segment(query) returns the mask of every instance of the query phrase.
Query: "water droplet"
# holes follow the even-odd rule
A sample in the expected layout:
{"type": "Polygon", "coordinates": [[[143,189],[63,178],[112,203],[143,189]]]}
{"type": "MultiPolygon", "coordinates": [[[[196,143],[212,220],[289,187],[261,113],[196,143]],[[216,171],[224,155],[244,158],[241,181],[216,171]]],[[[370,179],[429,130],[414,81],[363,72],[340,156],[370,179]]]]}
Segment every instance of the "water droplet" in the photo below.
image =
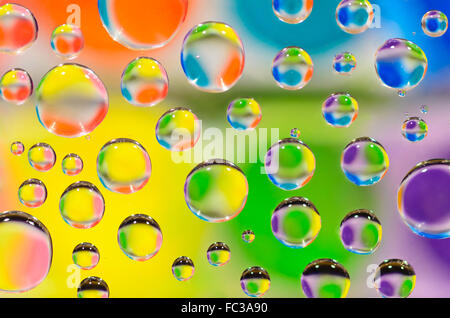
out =
{"type": "Polygon", "coordinates": [[[17,156],[22,154],[24,152],[25,148],[22,142],[18,141],[16,141],[11,144],[11,152],[12,154],[17,156]]]}
{"type": "Polygon", "coordinates": [[[38,286],[46,277],[51,267],[53,250],[51,237],[46,227],[36,218],[26,213],[18,211],[9,211],[0,213],[0,235],[2,244],[0,244],[0,271],[2,274],[0,277],[0,290],[8,292],[23,292],[38,286]]]}
{"type": "Polygon", "coordinates": [[[409,296],[412,292],[415,286],[416,276],[413,268],[408,262],[398,259],[390,259],[382,262],[378,267],[375,273],[374,279],[374,283],[377,290],[384,298],[404,298],[409,296]]]}
{"type": "Polygon", "coordinates": [[[279,52],[274,59],[272,65],[272,74],[278,86],[284,89],[291,90],[299,90],[309,83],[313,75],[314,66],[311,58],[306,51],[299,47],[286,47],[279,52]]]}
{"type": "Polygon", "coordinates": [[[315,158],[313,153],[307,145],[297,139],[291,138],[286,138],[272,145],[265,157],[265,169],[270,180],[278,187],[284,190],[293,190],[298,189],[306,185],[312,179],[315,169],[315,158]]]}
{"type": "Polygon", "coordinates": [[[51,36],[51,46],[54,52],[59,56],[65,59],[73,59],[77,57],[83,49],[84,45],[84,38],[80,28],[74,25],[64,24],[57,27],[53,32],[51,36]]]}
{"type": "Polygon", "coordinates": [[[50,170],[54,165],[56,161],[56,155],[52,147],[45,143],[37,143],[30,148],[28,152],[28,160],[31,166],[38,171],[44,172],[50,170]]]}
{"type": "Polygon", "coordinates": [[[242,234],[242,240],[247,243],[252,243],[254,241],[255,237],[255,235],[253,231],[251,230],[245,230],[242,234]]]}
{"type": "Polygon", "coordinates": [[[276,16],[282,21],[291,24],[297,24],[302,22],[308,18],[313,8],[313,0],[273,0],[272,3],[273,10],[276,16]]]}
{"type": "Polygon", "coordinates": [[[263,267],[254,266],[246,269],[242,274],[240,280],[241,287],[245,294],[251,297],[259,297],[265,294],[269,290],[271,282],[270,277],[268,273],[263,267]]]}
{"type": "Polygon", "coordinates": [[[180,256],[182,257],[179,257],[173,262],[172,267],[172,272],[174,277],[179,281],[186,281],[192,278],[193,274],[194,276],[195,269],[193,261],[188,257],[184,256],[180,256]]]}
{"type": "Polygon", "coordinates": [[[204,22],[193,27],[188,33],[184,39],[181,54],[181,62],[183,70],[190,84],[203,91],[210,92],[223,92],[228,90],[237,83],[243,72],[245,60],[243,44],[239,36],[232,27],[224,23],[218,22],[204,22]]]}
{"type": "Polygon", "coordinates": [[[133,260],[140,261],[145,261],[150,259],[157,254],[161,247],[163,238],[161,230],[158,223],[154,219],[147,215],[143,214],[136,214],[128,217],[121,223],[117,235],[120,248],[127,256],[133,260]]]}
{"type": "Polygon", "coordinates": [[[326,99],[322,105],[322,113],[325,120],[329,125],[336,127],[349,127],[354,121],[358,115],[358,104],[356,100],[350,94],[346,93],[336,93],[331,95],[326,99]]]}
{"type": "Polygon", "coordinates": [[[128,194],[133,193],[140,190],[147,184],[151,174],[152,169],[150,157],[144,147],[139,143],[131,139],[123,138],[118,138],[110,141],[103,146],[100,151],[97,158],[97,172],[102,185],[109,190],[117,193],[128,194]]]}
{"type": "Polygon", "coordinates": [[[28,179],[21,184],[19,188],[18,193],[19,201],[24,205],[28,207],[33,208],[40,207],[45,201],[47,197],[47,191],[46,187],[43,182],[37,179],[28,179]]]}
{"type": "Polygon", "coordinates": [[[353,72],[357,65],[357,62],[355,56],[351,53],[347,52],[345,52],[336,55],[333,60],[333,68],[336,73],[340,75],[349,75],[353,72]]]}
{"type": "Polygon", "coordinates": [[[231,102],[228,107],[227,112],[227,119],[229,123],[234,129],[239,130],[252,130],[258,125],[262,118],[261,108],[259,104],[252,98],[240,98],[231,102]]]}
{"type": "Polygon", "coordinates": [[[380,244],[382,236],[382,227],[380,222],[376,216],[370,211],[366,209],[358,209],[347,214],[342,221],[340,225],[340,237],[344,247],[349,251],[358,254],[371,254],[377,249],[380,244]]]}
{"type": "Polygon", "coordinates": [[[77,290],[77,294],[78,298],[109,298],[109,288],[105,281],[98,277],[92,276],[82,280],[77,290]]]}
{"type": "Polygon", "coordinates": [[[237,216],[241,212],[245,205],[248,194],[248,184],[247,179],[242,170],[232,163],[225,160],[217,159],[213,159],[202,163],[195,167],[189,174],[185,183],[185,199],[188,206],[193,213],[201,219],[210,222],[222,222],[230,220],[237,216]]]}
{"type": "Polygon", "coordinates": [[[29,74],[25,70],[17,68],[14,68],[4,73],[0,80],[0,93],[2,98],[7,102],[17,105],[22,105],[28,100],[31,95],[33,91],[33,82],[29,74]]]}
{"type": "Polygon", "coordinates": [[[230,250],[227,244],[221,242],[218,242],[211,244],[207,251],[207,258],[209,263],[214,266],[222,266],[226,264],[230,261],[230,257],[231,255],[230,250]]]}
{"type": "Polygon", "coordinates": [[[361,33],[365,31],[369,28],[373,21],[374,15],[373,8],[369,1],[353,0],[342,0],[338,5],[336,9],[336,20],[339,27],[344,31],[351,34],[357,34],[361,33]]]}
{"type": "Polygon", "coordinates": [[[450,160],[442,159],[431,159],[417,164],[414,168],[409,171],[403,179],[398,190],[398,210],[405,223],[417,234],[425,237],[437,239],[442,239],[450,237],[450,215],[448,207],[450,206],[450,160]]]}
{"type": "Polygon", "coordinates": [[[90,243],[85,242],[77,245],[74,249],[72,253],[72,257],[74,264],[81,268],[85,270],[89,270],[93,268],[98,264],[100,256],[99,252],[96,246],[90,243]]]}
{"type": "Polygon", "coordinates": [[[426,136],[428,132],[428,127],[425,121],[422,119],[418,117],[409,117],[403,122],[402,127],[402,135],[408,140],[412,142],[423,140],[426,136]]]}
{"type": "Polygon", "coordinates": [[[301,277],[301,283],[304,294],[309,298],[344,298],[347,296],[350,285],[350,278],[346,269],[340,264],[334,260],[325,258],[313,261],[306,266],[301,277]]]}
{"type": "Polygon", "coordinates": [[[96,186],[91,183],[84,181],[80,181],[72,184],[65,190],[61,196],[59,206],[60,211],[63,218],[66,223],[76,228],[85,229],[92,228],[100,222],[103,216],[105,208],[105,202],[102,195],[96,186]]]}
{"type": "Polygon", "coordinates": [[[435,10],[431,10],[426,13],[423,17],[421,21],[422,29],[427,36],[434,37],[439,37],[445,34],[448,28],[448,19],[446,15],[440,11],[435,10]]]}
{"type": "Polygon", "coordinates": [[[348,144],[342,152],[341,161],[341,167],[348,180],[359,186],[369,186],[378,183],[385,175],[389,167],[389,158],[383,146],[374,139],[367,137],[361,137],[355,139],[348,144]]]}
{"type": "Polygon", "coordinates": [[[162,115],[158,121],[156,127],[156,138],[160,145],[169,150],[174,151],[182,151],[193,148],[201,136],[201,125],[197,116],[189,109],[182,107],[178,107],[169,110],[162,115]]]}
{"type": "Polygon", "coordinates": [[[73,176],[79,174],[83,169],[83,162],[81,158],[76,154],[72,153],[70,153],[63,158],[62,163],[62,167],[63,173],[69,176],[73,176]]]}

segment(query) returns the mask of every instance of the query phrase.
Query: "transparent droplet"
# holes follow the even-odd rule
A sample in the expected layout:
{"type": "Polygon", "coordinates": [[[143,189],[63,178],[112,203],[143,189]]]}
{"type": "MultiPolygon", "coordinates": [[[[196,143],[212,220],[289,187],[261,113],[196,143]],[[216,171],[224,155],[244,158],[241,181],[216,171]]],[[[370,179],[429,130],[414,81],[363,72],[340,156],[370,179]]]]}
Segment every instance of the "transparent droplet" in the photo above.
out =
{"type": "Polygon", "coordinates": [[[355,56],[351,53],[348,52],[344,52],[336,55],[333,60],[333,68],[336,73],[342,75],[349,75],[353,72],[356,67],[357,63],[355,56]]]}
{"type": "Polygon", "coordinates": [[[252,243],[254,241],[255,237],[255,235],[253,231],[251,230],[245,230],[242,234],[242,240],[247,243],[252,243]]]}
{"type": "Polygon", "coordinates": [[[201,163],[190,172],[186,180],[184,190],[186,203],[191,211],[198,217],[203,220],[210,222],[224,222],[232,219],[238,215],[244,207],[248,196],[248,184],[247,179],[241,169],[229,161],[218,159],[214,159],[201,163]]]}
{"type": "Polygon", "coordinates": [[[425,34],[431,37],[439,37],[445,34],[448,28],[448,18],[443,12],[435,10],[431,10],[426,13],[422,18],[421,22],[422,28],[425,34]]]}
{"type": "Polygon", "coordinates": [[[84,45],[84,38],[80,28],[74,25],[68,24],[64,24],[55,28],[51,36],[51,46],[54,52],[59,56],[65,59],[73,59],[77,57],[83,49],[84,45]]]}
{"type": "Polygon", "coordinates": [[[195,146],[199,139],[201,134],[201,124],[197,116],[192,111],[187,108],[182,107],[178,107],[169,110],[162,115],[158,121],[155,130],[156,138],[160,145],[169,150],[174,151],[182,151],[190,149],[195,146]]]}
{"type": "Polygon", "coordinates": [[[382,227],[380,222],[376,216],[370,211],[366,209],[358,209],[347,214],[341,222],[340,227],[340,237],[344,247],[349,251],[358,254],[371,254],[377,249],[380,244],[382,236],[382,227]]]}
{"type": "Polygon", "coordinates": [[[150,259],[157,254],[161,247],[163,238],[161,230],[158,223],[154,219],[147,215],[143,214],[136,214],[128,217],[122,222],[118,230],[117,236],[119,245],[122,251],[130,258],[137,261],[145,261],[150,259]]]}
{"type": "Polygon", "coordinates": [[[30,148],[28,152],[28,160],[31,166],[38,171],[44,172],[50,170],[54,165],[56,161],[56,155],[52,147],[45,143],[37,143],[30,148]]]}
{"type": "Polygon", "coordinates": [[[403,122],[401,130],[402,130],[402,135],[408,140],[412,142],[423,140],[426,136],[428,132],[428,126],[424,120],[418,117],[409,117],[403,122]]]}
{"type": "Polygon", "coordinates": [[[315,169],[315,158],[313,153],[308,146],[299,140],[294,138],[286,138],[272,145],[265,157],[265,170],[270,180],[278,187],[284,190],[293,190],[298,189],[306,185],[312,179],[315,169]]]}
{"type": "Polygon", "coordinates": [[[186,281],[192,278],[193,274],[194,276],[195,269],[193,261],[188,257],[184,256],[180,256],[182,257],[179,257],[173,262],[172,267],[172,272],[174,277],[179,281],[186,281]]]}
{"type": "Polygon", "coordinates": [[[104,119],[108,111],[109,106],[107,90],[98,76],[90,69],[84,66],[76,64],[62,64],[53,68],[43,76],[36,91],[36,95],[37,101],[36,110],[39,121],[48,131],[56,135],[69,138],[84,136],[92,132],[104,119]]]}
{"type": "Polygon", "coordinates": [[[341,161],[341,167],[348,180],[359,186],[369,186],[378,183],[385,175],[389,167],[389,158],[383,146],[374,139],[367,137],[361,137],[355,139],[348,144],[342,152],[341,161]]]}
{"type": "Polygon", "coordinates": [[[74,249],[72,253],[72,257],[74,264],[82,269],[87,270],[94,268],[98,264],[100,256],[99,251],[96,246],[90,243],[85,242],[77,245],[74,249]]]}
{"type": "Polygon", "coordinates": [[[431,159],[417,164],[414,168],[409,171],[403,179],[398,190],[398,210],[405,223],[417,234],[428,238],[439,239],[450,238],[450,213],[449,209],[450,203],[450,160],[444,159],[431,159]]]}
{"type": "Polygon", "coordinates": [[[188,8],[188,0],[129,0],[125,1],[115,0],[98,0],[98,8],[101,20],[104,27],[113,40],[132,50],[146,50],[158,48],[167,44],[175,35],[184,21],[188,8]]]}
{"type": "Polygon", "coordinates": [[[97,172],[102,185],[109,190],[117,193],[128,194],[133,193],[140,190],[147,184],[151,174],[152,168],[150,157],[144,147],[138,142],[134,140],[125,138],[118,138],[110,141],[103,146],[100,151],[97,158],[97,172]]]}
{"type": "Polygon", "coordinates": [[[252,130],[258,125],[262,118],[261,108],[259,104],[252,98],[240,98],[232,101],[229,105],[227,111],[227,119],[229,123],[234,129],[239,130],[252,130]]]}
{"type": "Polygon", "coordinates": [[[301,277],[301,286],[306,297],[311,298],[344,298],[347,296],[350,286],[350,276],[345,268],[335,260],[325,258],[313,261],[306,266],[301,277]]]}
{"type": "Polygon", "coordinates": [[[11,144],[11,152],[12,154],[17,156],[23,154],[25,148],[22,142],[18,141],[16,141],[11,144]]]}
{"type": "Polygon", "coordinates": [[[377,49],[375,56],[375,66],[378,77],[384,86],[391,88],[397,91],[398,95],[402,97],[406,96],[406,91],[414,88],[421,82],[427,72],[428,64],[427,57],[420,47],[411,41],[398,38],[393,38],[387,40],[384,44],[377,49]]]}
{"type": "Polygon", "coordinates": [[[274,235],[280,242],[289,247],[294,248],[304,248],[313,242],[319,233],[321,228],[321,217],[315,206],[307,199],[302,197],[292,197],[281,202],[276,208],[272,215],[271,222],[272,231],[274,235]]]}
{"type": "Polygon", "coordinates": [[[8,3],[0,6],[0,27],[1,33],[0,52],[4,52],[16,54],[20,54],[34,43],[37,38],[38,32],[38,26],[35,18],[31,12],[26,8],[20,5],[12,3],[8,3]]]}
{"type": "Polygon", "coordinates": [[[398,259],[389,259],[382,262],[375,271],[374,282],[376,288],[382,297],[387,298],[406,298],[411,294],[415,287],[416,277],[414,270],[408,262],[398,259]]]}
{"type": "Polygon", "coordinates": [[[124,98],[130,103],[136,106],[153,106],[161,102],[166,96],[168,92],[169,84],[167,73],[163,66],[155,59],[147,57],[139,57],[129,63],[123,72],[121,80],[121,91],[124,98]]]}
{"type": "Polygon", "coordinates": [[[40,207],[45,201],[47,197],[47,191],[46,187],[43,182],[37,179],[28,179],[21,184],[19,188],[18,193],[19,201],[24,205],[28,207],[33,208],[40,207]]]}
{"type": "Polygon", "coordinates": [[[359,0],[342,0],[338,5],[336,9],[336,20],[339,27],[344,31],[351,34],[356,34],[361,33],[365,31],[369,28],[373,21],[374,17],[374,13],[373,8],[370,2],[366,0],[363,1],[359,0]]]}
{"type": "Polygon", "coordinates": [[[62,167],[63,173],[69,176],[73,176],[79,174],[83,169],[83,162],[81,158],[76,154],[72,153],[70,153],[63,158],[62,163],[62,167]]]}
{"type": "Polygon", "coordinates": [[[26,213],[18,211],[7,211],[0,214],[0,236],[1,240],[0,249],[0,285],[0,291],[13,292],[23,292],[32,289],[41,283],[46,277],[51,267],[53,250],[51,237],[49,232],[45,226],[36,218],[26,213]]]}
{"type": "Polygon", "coordinates": [[[200,90],[208,92],[223,92],[228,90],[235,85],[241,76],[244,68],[245,58],[244,50],[242,42],[239,36],[232,27],[224,23],[218,22],[204,22],[193,27],[184,38],[181,54],[181,65],[189,83],[200,90]]]}
{"type": "Polygon", "coordinates": [[[84,181],[80,181],[72,184],[65,190],[61,196],[59,204],[60,213],[66,223],[76,228],[85,229],[92,228],[100,222],[103,216],[105,208],[105,202],[102,195],[96,186],[89,182],[84,181]]]}
{"type": "Polygon", "coordinates": [[[264,268],[258,266],[254,266],[246,269],[242,274],[240,280],[241,287],[245,294],[251,297],[259,297],[265,294],[268,290],[270,286],[271,282],[270,277],[268,273],[264,268]]]}
{"type": "Polygon", "coordinates": [[[109,288],[106,282],[102,279],[98,277],[92,276],[82,280],[77,290],[77,298],[109,298],[109,288]]]}
{"type": "Polygon", "coordinates": [[[291,24],[296,24],[302,22],[308,18],[313,8],[313,0],[273,0],[272,3],[273,10],[276,16],[282,21],[291,24]]]}
{"type": "Polygon", "coordinates": [[[428,112],[428,106],[426,105],[422,105],[420,108],[421,113],[423,114],[427,114],[428,112]]]}
{"type": "Polygon", "coordinates": [[[279,52],[274,59],[272,65],[272,74],[278,86],[284,89],[291,90],[299,90],[309,83],[313,75],[314,66],[311,58],[307,52],[301,48],[292,46],[293,47],[286,47],[279,52]]]}
{"type": "Polygon", "coordinates": [[[350,94],[346,93],[334,93],[327,98],[322,105],[322,113],[325,120],[329,125],[336,127],[349,127],[354,121],[357,117],[359,108],[358,103],[350,94]]]}
{"type": "Polygon", "coordinates": [[[207,251],[207,258],[209,263],[214,266],[222,266],[228,263],[230,260],[231,253],[229,248],[228,245],[222,242],[217,242],[210,245],[210,246],[207,251]]]}
{"type": "Polygon", "coordinates": [[[292,130],[291,128],[290,135],[292,138],[296,138],[299,139],[301,135],[301,133],[300,129],[296,128],[293,128],[292,130]]]}
{"type": "Polygon", "coordinates": [[[14,68],[4,73],[0,80],[0,93],[3,100],[10,103],[17,105],[21,105],[25,103],[33,93],[33,82],[29,74],[25,70],[17,68],[14,68]]]}

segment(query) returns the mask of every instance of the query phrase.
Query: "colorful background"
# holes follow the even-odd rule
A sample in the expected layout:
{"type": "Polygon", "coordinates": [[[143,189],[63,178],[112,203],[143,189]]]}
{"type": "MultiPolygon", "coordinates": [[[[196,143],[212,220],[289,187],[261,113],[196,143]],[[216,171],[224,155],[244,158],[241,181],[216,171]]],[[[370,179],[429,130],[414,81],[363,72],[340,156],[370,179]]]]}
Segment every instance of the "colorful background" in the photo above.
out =
{"type": "Polygon", "coordinates": [[[421,29],[420,20],[425,12],[435,9],[450,15],[450,2],[438,0],[380,0],[372,2],[380,6],[381,26],[357,35],[346,34],[337,26],[334,15],[338,0],[316,0],[311,16],[302,24],[290,25],[279,21],[272,11],[271,0],[190,0],[187,17],[176,37],[164,48],[142,52],[131,51],[112,40],[101,24],[96,0],[16,0],[34,13],[39,25],[39,35],[36,43],[21,56],[1,54],[0,73],[17,66],[26,69],[37,86],[41,77],[52,67],[62,62],[50,49],[50,35],[55,27],[67,21],[67,5],[78,4],[81,8],[81,28],[85,36],[85,48],[75,61],[93,69],[106,84],[110,99],[110,109],[104,122],[87,138],[66,139],[47,132],[37,121],[33,96],[25,105],[16,106],[0,101],[0,211],[22,210],[35,216],[43,222],[51,233],[54,249],[53,264],[47,277],[38,287],[21,294],[0,293],[0,297],[76,297],[76,289],[66,283],[72,274],[66,270],[72,262],[72,250],[78,243],[86,241],[95,244],[100,252],[100,262],[94,269],[81,272],[81,278],[98,275],[108,283],[111,297],[244,297],[239,282],[240,275],[248,266],[262,266],[270,273],[272,285],[264,297],[304,297],[300,283],[300,275],[306,265],[317,258],[334,258],[346,267],[351,277],[350,297],[379,297],[376,290],[366,285],[374,277],[367,267],[389,258],[404,258],[415,268],[418,283],[411,297],[446,297],[450,295],[450,240],[431,240],[414,235],[401,220],[396,207],[397,188],[404,175],[418,162],[429,159],[450,157],[449,62],[450,32],[439,38],[428,38],[421,29]],[[196,164],[174,164],[170,152],[157,143],[154,130],[158,118],[169,108],[181,106],[190,107],[203,122],[203,129],[216,126],[224,132],[229,126],[226,120],[226,107],[234,98],[254,97],[261,105],[263,116],[259,128],[279,128],[281,137],[288,137],[291,128],[300,127],[302,140],[315,152],[317,169],[310,183],[301,189],[287,192],[276,188],[261,171],[262,164],[240,164],[249,181],[249,199],[241,214],[229,222],[214,224],[200,220],[189,210],[184,200],[183,187],[187,175],[196,164]],[[205,93],[193,88],[184,77],[179,58],[183,37],[195,24],[209,20],[227,22],[241,35],[246,54],[246,63],[243,76],[234,88],[222,94],[205,93]],[[139,192],[127,195],[110,192],[99,183],[95,164],[98,151],[109,140],[122,137],[131,138],[140,142],[150,154],[153,170],[149,183],[139,192]],[[429,60],[429,70],[422,84],[402,98],[380,84],[374,69],[374,53],[383,42],[392,37],[407,38],[423,48],[429,60]],[[270,218],[275,207],[284,199],[294,195],[305,196],[315,204],[322,217],[322,229],[317,239],[305,249],[291,249],[281,244],[271,233],[270,218]],[[171,82],[166,100],[153,108],[140,108],[128,104],[120,93],[120,77],[125,66],[133,59],[142,55],[153,57],[165,66],[171,82]],[[357,187],[346,179],[340,168],[340,156],[345,144],[360,136],[371,136],[383,145],[389,155],[391,166],[385,178],[372,187],[357,187]],[[66,187],[79,179],[97,184],[106,200],[104,219],[95,228],[84,230],[72,228],[64,222],[58,209],[59,198],[66,187]],[[159,223],[164,237],[161,251],[149,261],[137,262],[125,257],[117,243],[117,229],[124,218],[135,213],[148,214],[159,223]],[[339,223],[347,213],[358,208],[372,209],[384,226],[381,246],[372,256],[354,255],[344,249],[339,238],[339,223]],[[312,56],[315,69],[312,81],[300,91],[288,91],[277,87],[271,75],[271,61],[280,49],[293,45],[300,46],[312,56]],[[329,94],[346,90],[359,101],[360,115],[349,128],[339,129],[328,126],[322,117],[321,104],[329,94]],[[39,141],[51,144],[57,155],[57,164],[48,173],[37,172],[27,163],[26,152],[18,158],[10,153],[10,143],[21,140],[27,149],[39,141]],[[39,178],[47,185],[48,197],[44,205],[36,209],[26,208],[19,203],[17,192],[19,185],[28,178],[39,178]],[[422,141],[412,144],[401,136],[401,127],[406,115],[422,115],[429,126],[429,135],[422,141]],[[333,55],[348,50],[356,56],[358,65],[351,77],[343,77],[332,73],[333,55]],[[213,267],[207,262],[206,249],[215,241],[227,242],[231,250],[231,261],[223,267],[213,267]],[[175,258],[188,255],[194,262],[197,271],[191,281],[179,282],[172,276],[171,265],[175,258]],[[76,178],[64,175],[61,169],[61,159],[71,152],[81,155],[85,168],[76,178]],[[256,234],[255,242],[247,244],[242,241],[241,232],[251,228],[256,234]],[[420,105],[428,105],[427,115],[420,114],[420,105]]]}

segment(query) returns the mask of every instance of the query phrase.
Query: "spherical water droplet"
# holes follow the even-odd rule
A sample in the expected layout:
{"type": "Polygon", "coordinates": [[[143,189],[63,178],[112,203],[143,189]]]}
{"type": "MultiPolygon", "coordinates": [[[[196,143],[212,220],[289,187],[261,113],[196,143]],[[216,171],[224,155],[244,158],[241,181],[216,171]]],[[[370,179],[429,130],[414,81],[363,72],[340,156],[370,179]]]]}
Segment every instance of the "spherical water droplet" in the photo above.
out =
{"type": "Polygon", "coordinates": [[[140,261],[145,261],[150,259],[156,255],[161,248],[163,237],[159,224],[154,219],[147,215],[143,214],[136,214],[128,217],[122,222],[119,228],[117,236],[119,245],[124,254],[133,260],[140,261]]]}
{"type": "Polygon", "coordinates": [[[54,52],[59,56],[66,59],[73,59],[77,57],[80,53],[84,46],[84,38],[80,28],[74,25],[64,24],[57,27],[53,32],[51,36],[51,46],[54,52]]]}
{"type": "Polygon", "coordinates": [[[179,257],[173,262],[172,267],[172,272],[174,277],[179,281],[186,281],[192,278],[193,274],[194,276],[195,269],[193,261],[188,257],[184,256],[180,256],[182,257],[179,257]]]}
{"type": "Polygon", "coordinates": [[[129,63],[123,72],[121,80],[121,91],[124,98],[130,103],[136,106],[153,106],[164,100],[168,92],[169,84],[167,73],[163,66],[155,59],[147,57],[139,57],[129,63]]]}
{"type": "Polygon", "coordinates": [[[248,184],[247,179],[242,170],[232,163],[225,160],[217,159],[212,159],[197,165],[189,174],[186,180],[184,190],[186,203],[191,211],[198,217],[203,220],[210,222],[224,222],[232,219],[238,215],[244,207],[248,196],[248,184]]]}
{"type": "Polygon", "coordinates": [[[98,8],[101,20],[104,27],[112,39],[126,47],[133,50],[145,50],[154,49],[166,45],[176,34],[185,19],[188,7],[188,0],[130,0],[126,1],[114,0],[98,0],[98,8]]]}
{"type": "Polygon", "coordinates": [[[369,1],[365,0],[342,0],[338,5],[336,9],[336,20],[339,27],[344,31],[351,34],[356,34],[361,33],[367,30],[373,22],[374,14],[373,8],[369,1]]]}
{"type": "Polygon", "coordinates": [[[294,248],[304,248],[313,242],[316,238],[321,228],[321,217],[315,206],[307,199],[302,197],[292,197],[283,201],[277,206],[272,215],[271,222],[272,231],[274,235],[280,242],[289,247],[294,248]]]}
{"type": "Polygon", "coordinates": [[[292,24],[296,24],[302,22],[308,18],[313,8],[313,0],[273,0],[272,3],[273,10],[275,14],[281,21],[292,24]]]}
{"type": "Polygon", "coordinates": [[[402,130],[402,135],[408,140],[414,142],[419,141],[425,138],[428,132],[428,127],[425,121],[422,119],[418,117],[410,117],[403,122],[401,130],[402,130]]]}
{"type": "Polygon", "coordinates": [[[230,257],[231,255],[230,250],[227,244],[221,242],[218,242],[211,244],[207,251],[207,258],[209,263],[214,266],[222,266],[226,264],[230,261],[230,257]]]}
{"type": "Polygon", "coordinates": [[[76,228],[85,229],[92,228],[100,222],[103,216],[105,208],[105,202],[102,195],[96,186],[91,183],[84,181],[80,181],[72,184],[65,190],[61,196],[59,206],[60,212],[65,222],[70,225],[76,228]]]}
{"type": "Polygon", "coordinates": [[[405,223],[417,234],[428,238],[441,239],[450,237],[450,160],[442,159],[432,159],[417,164],[403,179],[398,190],[398,210],[405,223]]]}
{"type": "Polygon", "coordinates": [[[416,87],[422,80],[427,72],[428,64],[426,55],[421,48],[414,43],[404,39],[395,38],[387,40],[376,52],[375,57],[375,66],[377,74],[383,85],[395,89],[401,97],[405,97],[406,91],[416,87]]]}
{"type": "Polygon", "coordinates": [[[109,288],[105,281],[98,277],[92,276],[82,280],[77,290],[77,298],[109,298],[109,288]]]}
{"type": "Polygon", "coordinates": [[[38,171],[44,172],[50,170],[54,165],[56,161],[56,155],[52,147],[45,143],[37,143],[30,148],[28,152],[28,160],[31,166],[38,171]]]}
{"type": "Polygon", "coordinates": [[[301,134],[301,133],[300,129],[296,128],[293,128],[292,130],[291,128],[290,135],[292,138],[298,138],[296,139],[300,138],[301,134]]]}
{"type": "Polygon", "coordinates": [[[251,297],[259,297],[263,295],[267,292],[270,287],[271,282],[270,277],[268,273],[263,267],[254,266],[246,269],[242,274],[240,280],[241,287],[245,294],[251,297]]]}
{"type": "Polygon", "coordinates": [[[183,151],[194,147],[201,135],[201,125],[197,116],[189,109],[182,107],[178,107],[169,110],[162,115],[158,121],[156,127],[156,138],[160,145],[169,150],[174,151],[183,151]]]}
{"type": "Polygon", "coordinates": [[[41,80],[36,92],[37,101],[36,110],[40,123],[50,132],[56,135],[64,137],[78,137],[86,135],[92,132],[104,119],[108,111],[109,104],[107,91],[104,85],[97,75],[91,70],[84,66],[76,64],[62,64],[55,67],[45,74],[41,80]]]}
{"type": "Polygon", "coordinates": [[[342,75],[349,75],[353,72],[356,67],[357,63],[355,56],[352,53],[346,52],[338,54],[334,57],[333,64],[333,68],[336,73],[342,75]]]}
{"type": "Polygon", "coordinates": [[[286,138],[272,145],[268,151],[265,158],[265,169],[270,180],[278,187],[284,190],[293,190],[298,189],[306,185],[311,179],[315,170],[315,158],[313,153],[307,145],[297,139],[291,138],[286,138]]]}
{"type": "Polygon", "coordinates": [[[242,240],[247,243],[252,243],[254,241],[255,237],[255,235],[253,231],[251,230],[245,230],[242,234],[242,240]]]}
{"type": "Polygon", "coordinates": [[[325,258],[313,261],[306,266],[301,277],[301,283],[304,294],[309,298],[344,298],[347,296],[350,285],[350,276],[345,268],[335,260],[325,258]]]}
{"type": "Polygon", "coordinates": [[[62,167],[63,173],[69,176],[74,176],[80,173],[83,169],[83,162],[81,158],[76,154],[72,153],[70,153],[63,158],[62,163],[62,167]]]}
{"type": "Polygon", "coordinates": [[[348,144],[342,152],[341,161],[341,167],[348,180],[359,186],[369,186],[378,183],[385,175],[389,167],[389,158],[383,146],[374,139],[367,137],[361,137],[355,139],[348,144]]]}
{"type": "Polygon", "coordinates": [[[144,147],[136,141],[125,138],[118,138],[110,141],[103,146],[100,151],[97,158],[97,173],[102,184],[109,190],[117,193],[128,194],[133,193],[143,188],[147,183],[150,177],[152,168],[150,158],[144,147]]]}
{"type": "Polygon", "coordinates": [[[228,90],[235,85],[241,76],[244,68],[245,56],[243,45],[239,36],[232,27],[224,23],[218,22],[206,22],[197,25],[191,29],[184,39],[181,54],[181,64],[184,72],[190,84],[199,89],[208,92],[223,92],[228,90]]]}
{"type": "Polygon", "coordinates": [[[4,52],[17,54],[21,53],[32,45],[37,38],[38,32],[38,26],[34,16],[28,9],[20,5],[11,3],[7,3],[0,7],[0,32],[1,36],[0,47],[0,52],[4,52]]]}
{"type": "Polygon", "coordinates": [[[43,182],[37,179],[28,179],[21,184],[19,188],[18,193],[19,201],[24,205],[28,207],[33,208],[40,207],[45,201],[47,197],[47,191],[46,187],[43,182]]]}
{"type": "Polygon", "coordinates": [[[240,98],[231,102],[228,107],[227,112],[227,119],[229,123],[234,129],[239,130],[252,130],[258,125],[262,118],[261,108],[259,104],[252,98],[240,98]]]}
{"type": "Polygon", "coordinates": [[[377,217],[370,211],[366,209],[358,209],[347,214],[342,221],[340,225],[340,237],[344,247],[349,251],[358,254],[371,254],[377,249],[380,244],[382,236],[382,229],[381,224],[377,217]]]}
{"type": "Polygon", "coordinates": [[[390,259],[384,261],[380,264],[375,272],[374,283],[377,290],[384,298],[404,298],[409,296],[413,291],[415,286],[416,276],[413,268],[408,262],[398,259],[390,259]]]}
{"type": "Polygon", "coordinates": [[[272,65],[272,75],[279,87],[289,90],[299,90],[309,83],[313,75],[313,63],[311,58],[307,52],[301,48],[291,46],[293,47],[287,47],[281,50],[274,59],[272,65]]]}
{"type": "Polygon", "coordinates": [[[448,19],[446,15],[440,11],[434,10],[427,12],[423,17],[421,21],[422,29],[427,36],[434,37],[439,37],[446,33],[448,26],[448,19]]]}
{"type": "Polygon", "coordinates": [[[325,120],[329,125],[336,127],[349,127],[354,121],[358,115],[358,102],[350,94],[346,93],[336,93],[331,95],[326,99],[322,105],[322,113],[325,120]]]}
{"type": "Polygon", "coordinates": [[[77,245],[74,249],[72,253],[72,257],[74,264],[81,268],[85,270],[89,270],[93,268],[98,264],[100,256],[99,251],[96,246],[90,243],[85,242],[77,245]]]}
{"type": "Polygon", "coordinates": [[[31,95],[33,91],[33,84],[32,80],[30,76],[24,69],[14,68],[4,73],[0,80],[0,94],[4,101],[12,103],[16,105],[21,105],[25,103],[31,95]]]}
{"type": "Polygon", "coordinates": [[[422,105],[420,108],[421,113],[426,114],[428,113],[428,106],[426,105],[422,105]]]}
{"type": "Polygon", "coordinates": [[[11,152],[12,154],[17,156],[22,154],[24,152],[25,148],[22,142],[18,141],[16,141],[11,144],[11,152]]]}
{"type": "Polygon", "coordinates": [[[34,217],[26,213],[18,211],[9,211],[0,213],[0,236],[1,240],[0,249],[0,273],[0,291],[13,292],[21,292],[29,290],[40,284],[46,277],[50,269],[53,253],[51,236],[46,227],[38,220],[34,217]]]}

